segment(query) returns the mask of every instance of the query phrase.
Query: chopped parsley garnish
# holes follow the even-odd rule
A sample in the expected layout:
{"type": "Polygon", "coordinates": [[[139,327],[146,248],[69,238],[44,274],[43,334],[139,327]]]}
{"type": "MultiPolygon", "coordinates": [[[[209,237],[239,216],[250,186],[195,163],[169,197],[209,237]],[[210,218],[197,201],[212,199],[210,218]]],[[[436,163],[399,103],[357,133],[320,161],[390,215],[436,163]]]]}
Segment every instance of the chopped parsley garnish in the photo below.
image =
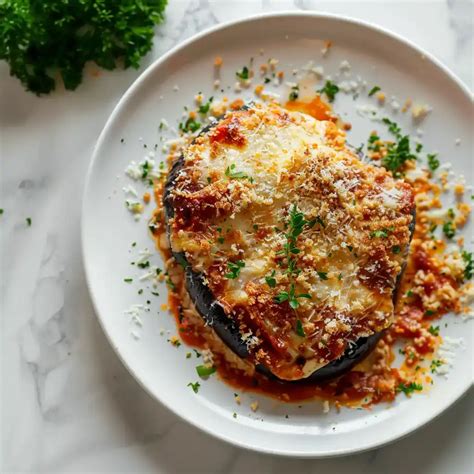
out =
{"type": "Polygon", "coordinates": [[[432,235],[436,230],[438,226],[436,225],[438,224],[432,224],[429,229],[429,231],[432,235]]]}
{"type": "Polygon", "coordinates": [[[225,241],[224,237],[218,237],[217,240],[218,243],[223,244],[225,241]]]}
{"type": "Polygon", "coordinates": [[[227,265],[229,272],[224,275],[226,279],[236,279],[239,275],[242,268],[245,267],[245,262],[241,260],[237,260],[236,262],[228,262],[227,265]]]}
{"type": "Polygon", "coordinates": [[[241,70],[236,72],[236,76],[241,80],[248,80],[249,78],[249,70],[247,66],[244,66],[241,70]]]}
{"type": "Polygon", "coordinates": [[[323,272],[317,271],[317,273],[320,279],[323,280],[328,280],[327,272],[323,272]]]}
{"type": "Polygon", "coordinates": [[[437,154],[428,154],[427,156],[428,166],[431,171],[435,171],[440,166],[440,162],[437,158],[437,154]]]}
{"type": "Polygon", "coordinates": [[[430,365],[430,369],[432,373],[436,373],[438,368],[444,364],[443,361],[442,361],[438,359],[433,359],[435,360],[432,360],[430,365]]]}
{"type": "Polygon", "coordinates": [[[231,164],[231,165],[227,167],[225,171],[225,175],[232,179],[249,179],[249,178],[244,172],[240,171],[235,171],[236,166],[235,164],[231,164]]]}
{"type": "Polygon", "coordinates": [[[213,99],[212,95],[207,102],[199,107],[198,112],[201,114],[206,114],[209,112],[211,104],[213,100],[213,99]]]}
{"type": "Polygon", "coordinates": [[[456,230],[454,227],[452,222],[450,221],[449,221],[445,223],[442,228],[443,232],[448,239],[452,239],[455,235],[456,234],[456,230]]]}
{"type": "Polygon", "coordinates": [[[408,297],[412,297],[414,293],[413,292],[412,290],[408,290],[406,293],[407,298],[408,297]]]}
{"type": "Polygon", "coordinates": [[[138,263],[137,266],[139,268],[144,269],[149,267],[150,266],[150,262],[149,261],[145,261],[145,262],[138,263]]]}
{"type": "Polygon", "coordinates": [[[462,253],[462,257],[465,263],[464,274],[464,279],[467,280],[471,279],[473,275],[474,267],[473,258],[473,254],[474,253],[463,250],[462,253]]]}
{"type": "Polygon", "coordinates": [[[289,101],[295,101],[299,96],[299,86],[297,85],[292,87],[289,96],[289,101]]]}
{"type": "Polygon", "coordinates": [[[302,298],[311,299],[311,296],[308,294],[295,294],[295,284],[291,283],[289,292],[285,291],[280,292],[276,295],[275,300],[278,303],[283,303],[284,301],[288,301],[291,308],[295,309],[299,307],[299,303],[298,298],[302,298]]]}
{"type": "Polygon", "coordinates": [[[454,219],[455,217],[455,213],[453,209],[451,208],[449,208],[447,212],[447,214],[450,219],[454,219]]]}
{"type": "Polygon", "coordinates": [[[411,394],[415,391],[421,391],[423,387],[421,386],[423,385],[413,382],[412,382],[408,384],[400,383],[397,387],[397,391],[405,393],[407,396],[411,394]]]}
{"type": "Polygon", "coordinates": [[[383,118],[382,121],[382,122],[388,126],[388,128],[389,132],[396,136],[397,138],[401,138],[401,128],[394,122],[387,118],[383,118]]]}
{"type": "Polygon", "coordinates": [[[438,326],[433,326],[431,325],[428,329],[429,333],[435,336],[437,336],[439,335],[439,331],[440,327],[438,326]]]}
{"type": "Polygon", "coordinates": [[[410,145],[408,136],[404,136],[399,139],[398,144],[389,144],[387,148],[387,154],[383,157],[382,161],[382,165],[388,170],[393,172],[397,175],[399,174],[399,170],[406,161],[412,160],[416,160],[418,158],[410,152],[410,145]]]}
{"type": "Polygon", "coordinates": [[[4,209],[0,209],[0,215],[3,215],[4,211],[4,209]]]}
{"type": "Polygon", "coordinates": [[[108,70],[118,68],[138,68],[141,58],[152,48],[154,36],[154,26],[164,19],[163,13],[167,3],[166,0],[145,0],[138,2],[123,0],[78,1],[60,0],[38,3],[31,1],[7,0],[0,2],[0,59],[6,60],[10,66],[10,74],[17,77],[26,89],[39,95],[48,93],[55,89],[57,82],[61,81],[67,90],[75,90],[83,79],[83,69],[87,63],[94,62],[98,66],[108,70]]]}
{"type": "Polygon", "coordinates": [[[201,127],[201,123],[197,122],[195,119],[190,117],[191,118],[188,118],[184,124],[182,123],[179,124],[179,129],[184,132],[186,133],[191,132],[193,133],[197,131],[201,127]]]}
{"type": "Polygon", "coordinates": [[[270,288],[275,288],[276,286],[276,279],[274,278],[277,271],[273,270],[270,275],[265,277],[265,280],[267,284],[270,288]]]}
{"type": "Polygon", "coordinates": [[[196,366],[196,371],[200,377],[207,377],[211,375],[216,372],[216,368],[212,366],[200,365],[198,366],[196,366]]]}
{"type": "Polygon", "coordinates": [[[171,290],[174,290],[175,289],[175,285],[171,280],[169,276],[168,275],[165,281],[168,286],[171,290]]]}
{"type": "Polygon", "coordinates": [[[27,217],[26,220],[27,225],[29,228],[32,224],[32,219],[29,217],[27,217]]]}
{"type": "Polygon", "coordinates": [[[373,133],[369,136],[368,141],[368,147],[367,147],[369,151],[373,151],[376,152],[380,150],[380,144],[376,143],[380,140],[380,138],[377,134],[373,133]]]}
{"type": "Polygon", "coordinates": [[[232,414],[233,418],[237,418],[237,413],[235,412],[233,412],[233,416],[232,414]]]}
{"type": "Polygon", "coordinates": [[[307,227],[310,228],[314,227],[314,226],[317,222],[321,227],[325,228],[325,224],[323,220],[318,216],[316,218],[306,222],[307,227]]]}
{"type": "Polygon", "coordinates": [[[433,310],[427,310],[424,312],[424,316],[432,316],[436,314],[437,313],[433,310]]]}
{"type": "Polygon", "coordinates": [[[268,77],[267,76],[264,80],[264,83],[267,84],[271,82],[271,79],[268,77]]]}
{"type": "Polygon", "coordinates": [[[374,95],[377,92],[381,90],[382,89],[378,86],[374,86],[369,92],[368,95],[369,97],[374,95]]]}
{"type": "Polygon", "coordinates": [[[392,247],[392,252],[395,254],[399,254],[401,250],[401,247],[398,245],[396,245],[392,247]]]}
{"type": "Polygon", "coordinates": [[[329,80],[325,83],[324,87],[317,91],[321,94],[325,94],[330,102],[334,102],[335,96],[339,91],[339,87],[331,81],[329,80]]]}
{"type": "Polygon", "coordinates": [[[192,356],[191,352],[187,352],[189,353],[186,353],[186,359],[188,359],[192,357],[192,356]]]}
{"type": "Polygon", "coordinates": [[[189,387],[191,387],[194,393],[198,393],[200,387],[200,383],[199,382],[191,383],[191,382],[186,385],[189,387]]]}
{"type": "Polygon", "coordinates": [[[371,232],[370,237],[373,238],[388,238],[389,233],[393,232],[394,229],[391,227],[389,228],[385,228],[371,232]]]}
{"type": "Polygon", "coordinates": [[[256,224],[253,224],[253,230],[257,231],[259,228],[260,227],[256,224]]]}
{"type": "Polygon", "coordinates": [[[306,336],[301,320],[298,319],[296,322],[296,333],[301,337],[306,337],[306,336]]]}
{"type": "Polygon", "coordinates": [[[129,283],[133,282],[133,279],[131,278],[124,278],[124,282],[129,283]]]}
{"type": "Polygon", "coordinates": [[[423,147],[424,146],[420,143],[416,143],[415,150],[418,153],[422,151],[423,147]]]}

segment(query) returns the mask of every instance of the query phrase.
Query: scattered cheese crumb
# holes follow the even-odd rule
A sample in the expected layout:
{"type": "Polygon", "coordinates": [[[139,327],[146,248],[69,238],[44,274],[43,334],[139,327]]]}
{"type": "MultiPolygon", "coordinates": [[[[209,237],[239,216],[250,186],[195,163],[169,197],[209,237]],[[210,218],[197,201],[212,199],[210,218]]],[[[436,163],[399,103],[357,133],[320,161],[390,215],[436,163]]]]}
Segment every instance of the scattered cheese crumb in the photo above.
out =
{"type": "Polygon", "coordinates": [[[412,107],[412,116],[414,120],[418,120],[419,121],[426,117],[432,110],[430,106],[426,105],[423,105],[417,104],[412,107]]]}

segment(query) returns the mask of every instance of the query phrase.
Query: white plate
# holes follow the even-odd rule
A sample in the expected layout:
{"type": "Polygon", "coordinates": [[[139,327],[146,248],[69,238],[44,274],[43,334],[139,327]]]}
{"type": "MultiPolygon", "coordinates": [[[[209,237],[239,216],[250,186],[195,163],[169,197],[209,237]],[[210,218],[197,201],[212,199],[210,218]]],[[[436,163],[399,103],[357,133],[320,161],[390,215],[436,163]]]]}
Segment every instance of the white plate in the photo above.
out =
{"type": "MultiPolygon", "coordinates": [[[[146,217],[139,223],[135,222],[124,208],[123,186],[129,183],[123,172],[130,160],[140,160],[144,154],[143,143],[150,145],[156,143],[159,120],[165,116],[170,123],[178,123],[185,105],[190,103],[198,90],[208,96],[213,94],[213,59],[218,54],[224,58],[223,83],[233,84],[234,74],[263,48],[265,58],[276,57],[288,73],[312,59],[329,71],[336,72],[341,61],[346,59],[351,63],[353,75],[361,74],[370,86],[379,84],[388,95],[395,95],[402,101],[409,96],[431,105],[434,110],[422,125],[425,147],[439,152],[441,159],[452,161],[456,172],[465,174],[472,184],[471,138],[470,124],[472,107],[469,92],[450,72],[434,59],[406,41],[377,27],[356,21],[328,15],[280,13],[260,16],[216,27],[189,40],[151,65],[128,90],[111,115],[99,139],[90,168],[84,197],[82,230],[83,252],[88,282],[98,317],[110,342],[128,369],[151,395],[190,423],[222,439],[243,447],[264,452],[301,457],[324,457],[360,451],[384,444],[407,434],[434,418],[461,396],[472,383],[472,326],[452,317],[447,328],[442,328],[443,335],[465,338],[466,347],[458,355],[448,381],[438,378],[430,391],[409,399],[402,396],[391,406],[381,405],[370,411],[345,410],[323,414],[320,404],[287,405],[252,394],[244,395],[242,406],[235,405],[232,389],[214,377],[203,383],[197,395],[186,385],[197,380],[195,369],[198,359],[185,359],[186,346],[174,347],[166,341],[170,334],[177,334],[173,318],[159,307],[166,299],[166,290],[160,289],[160,298],[151,298],[150,311],[142,316],[143,327],[139,328],[123,313],[126,308],[147,298],[137,296],[137,290],[145,286],[136,281],[138,274],[130,264],[139,248],[154,248],[146,229],[146,217]],[[327,58],[321,56],[323,41],[329,39],[334,44],[327,58]],[[260,407],[256,414],[250,410],[249,403],[259,399],[260,407]],[[124,284],[124,277],[134,277],[134,284],[124,284]],[[461,138],[461,145],[455,146],[455,138],[461,138]],[[160,336],[161,328],[171,331],[160,336]],[[132,335],[133,330],[140,337],[137,341],[132,335]],[[137,248],[130,247],[135,240],[137,248]]],[[[354,126],[348,140],[357,145],[365,141],[374,124],[356,114],[351,97],[338,95],[335,111],[347,111],[347,118],[354,126]]],[[[405,129],[415,131],[407,116],[397,118],[405,129]]],[[[155,255],[152,260],[159,264],[159,256],[155,255]]]]}

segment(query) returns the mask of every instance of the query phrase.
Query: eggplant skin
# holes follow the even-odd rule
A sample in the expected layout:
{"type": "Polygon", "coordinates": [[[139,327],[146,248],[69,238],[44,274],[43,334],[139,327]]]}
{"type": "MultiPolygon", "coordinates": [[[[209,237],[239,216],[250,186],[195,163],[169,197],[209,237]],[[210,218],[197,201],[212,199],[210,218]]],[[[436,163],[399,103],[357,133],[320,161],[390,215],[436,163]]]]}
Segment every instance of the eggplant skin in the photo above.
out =
{"type": "MultiPolygon", "coordinates": [[[[185,268],[185,285],[190,297],[194,304],[197,311],[206,323],[211,326],[224,343],[241,358],[249,357],[249,353],[246,343],[242,340],[240,332],[233,319],[227,316],[223,309],[217,302],[211,291],[204,283],[203,275],[193,271],[186,259],[184,253],[171,251],[175,260],[185,268]]],[[[294,381],[288,381],[277,378],[267,367],[260,364],[256,366],[256,370],[269,378],[288,384],[298,384],[319,383],[343,375],[370,354],[385,332],[381,331],[370,336],[360,338],[346,350],[342,356],[314,372],[309,376],[303,379],[294,381]]],[[[177,177],[184,164],[184,158],[182,154],[173,165],[168,175],[164,188],[163,201],[168,238],[170,241],[170,227],[168,222],[174,215],[172,192],[177,177]]],[[[397,277],[395,286],[393,290],[393,301],[396,301],[403,273],[405,269],[406,263],[397,277]]],[[[412,221],[409,228],[411,241],[414,232],[416,212],[414,207],[412,213],[412,221]]],[[[198,135],[205,134],[219,123],[219,120],[202,129],[198,135]]]]}

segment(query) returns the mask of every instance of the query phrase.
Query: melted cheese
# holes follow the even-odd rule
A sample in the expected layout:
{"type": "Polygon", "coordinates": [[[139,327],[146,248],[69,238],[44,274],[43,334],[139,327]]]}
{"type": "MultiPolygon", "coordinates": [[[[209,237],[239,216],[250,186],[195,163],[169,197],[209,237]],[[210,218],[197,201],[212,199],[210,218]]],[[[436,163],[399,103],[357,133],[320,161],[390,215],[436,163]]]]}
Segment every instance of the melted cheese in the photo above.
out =
{"type": "Polygon", "coordinates": [[[172,250],[184,252],[194,270],[203,273],[216,299],[239,325],[242,334],[251,335],[251,353],[256,363],[264,363],[280,378],[292,380],[304,377],[342,355],[350,343],[384,329],[391,324],[393,316],[392,293],[410,237],[409,226],[412,218],[413,198],[410,187],[402,181],[394,181],[386,171],[361,162],[345,145],[344,134],[330,121],[319,121],[298,112],[289,112],[273,106],[258,106],[228,114],[214,128],[197,138],[184,152],[184,163],[173,188],[174,219],[170,222],[172,250]],[[299,253],[290,254],[298,270],[291,275],[288,271],[288,260],[284,254],[291,209],[302,212],[307,223],[295,243],[299,253]],[[298,308],[291,308],[287,301],[279,303],[275,299],[283,292],[290,292],[293,287],[296,293],[310,296],[296,298],[298,308]],[[233,276],[229,266],[241,264],[233,276]],[[275,284],[268,285],[266,278],[274,278],[275,284]]]}

